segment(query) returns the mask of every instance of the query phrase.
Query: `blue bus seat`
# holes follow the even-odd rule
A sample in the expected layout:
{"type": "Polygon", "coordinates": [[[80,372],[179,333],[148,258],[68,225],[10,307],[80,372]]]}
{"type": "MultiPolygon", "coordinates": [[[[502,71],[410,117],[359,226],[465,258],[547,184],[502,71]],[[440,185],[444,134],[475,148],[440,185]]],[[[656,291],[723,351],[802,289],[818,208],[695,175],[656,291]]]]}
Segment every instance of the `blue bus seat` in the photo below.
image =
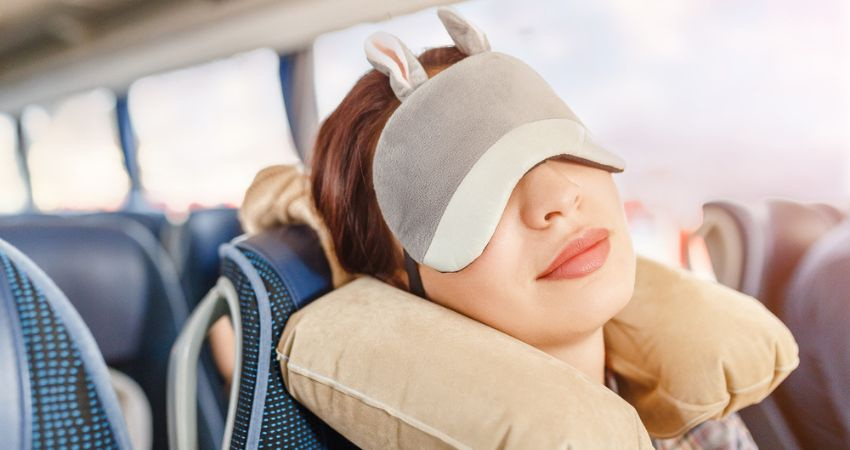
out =
{"type": "Polygon", "coordinates": [[[106,448],[131,449],[130,438],[103,358],[94,339],[73,306],[49,277],[28,258],[10,244],[0,239],[0,381],[3,387],[0,391],[3,406],[0,410],[0,430],[4,437],[3,448],[106,448]]]}
{"type": "Polygon", "coordinates": [[[246,238],[242,237],[220,247],[221,275],[216,286],[194,311],[173,350],[169,378],[169,429],[171,446],[177,448],[193,448],[193,421],[189,407],[192,403],[192,367],[195,354],[190,349],[203,339],[210,324],[229,311],[237,337],[237,365],[232,388],[224,444],[232,448],[278,448],[357,449],[354,445],[292,398],[286,389],[276,356],[275,348],[290,315],[332,289],[329,267],[315,232],[307,225],[288,225],[246,238]]]}
{"type": "Polygon", "coordinates": [[[29,221],[41,219],[50,220],[54,220],[57,218],[103,218],[118,217],[128,219],[141,225],[148,230],[160,241],[168,233],[171,225],[164,213],[160,211],[137,211],[122,210],[118,211],[105,211],[89,212],[67,211],[55,213],[49,213],[29,212],[21,214],[9,215],[0,215],[0,222],[7,223],[13,223],[20,220],[29,221]]]}
{"type": "Polygon", "coordinates": [[[219,276],[219,269],[220,263],[218,255],[218,247],[243,233],[237,215],[237,210],[232,208],[213,208],[192,211],[185,222],[179,227],[174,245],[178,246],[171,251],[176,260],[182,283],[190,308],[194,308],[200,300],[215,284],[219,276]]]}
{"type": "MultiPolygon", "coordinates": [[[[187,307],[173,262],[148,228],[131,219],[114,215],[99,214],[95,215],[22,217],[0,221],[0,236],[23,251],[45,270],[66,294],[90,329],[108,364],[129,376],[142,387],[153,411],[154,448],[167,448],[166,399],[166,377],[169,351],[188,314],[187,307]]],[[[221,439],[224,427],[224,415],[209,370],[200,375],[202,426],[201,438],[204,448],[214,448],[212,443],[221,439]]]]}
{"type": "Polygon", "coordinates": [[[162,241],[164,236],[170,228],[170,223],[164,213],[160,211],[137,211],[122,210],[118,211],[105,212],[83,213],[80,217],[118,217],[131,220],[143,226],[151,232],[158,240],[162,241]]]}

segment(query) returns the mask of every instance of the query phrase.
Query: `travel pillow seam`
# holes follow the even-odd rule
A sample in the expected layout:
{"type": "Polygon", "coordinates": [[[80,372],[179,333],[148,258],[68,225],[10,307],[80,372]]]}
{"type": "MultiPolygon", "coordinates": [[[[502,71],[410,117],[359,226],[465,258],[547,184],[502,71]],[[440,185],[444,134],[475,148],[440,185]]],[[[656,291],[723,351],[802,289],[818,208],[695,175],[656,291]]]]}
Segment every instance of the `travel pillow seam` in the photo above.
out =
{"type": "Polygon", "coordinates": [[[290,370],[296,374],[310,379],[326,386],[341,394],[383,411],[392,416],[397,418],[412,427],[457,448],[468,449],[473,449],[470,446],[462,443],[456,439],[421,421],[408,415],[394,409],[386,404],[340,382],[328,376],[322,375],[300,366],[294,363],[285,355],[278,353],[279,358],[286,361],[286,369],[290,370]]]}
{"type": "MultiPolygon", "coordinates": [[[[616,364],[624,368],[639,374],[643,377],[652,380],[656,385],[655,389],[665,398],[674,402],[681,408],[696,411],[708,408],[714,408],[721,404],[727,403],[732,398],[729,396],[724,400],[713,403],[707,404],[694,403],[681,400],[673,396],[670,392],[663,388],[656,377],[638,368],[626,360],[612,354],[610,360],[616,364]]],[[[777,378],[777,374],[786,374],[798,366],[795,362],[774,369],[772,374],[761,380],[754,383],[749,386],[735,389],[727,386],[726,393],[739,394],[749,392],[759,387],[769,383],[777,378]]]]}

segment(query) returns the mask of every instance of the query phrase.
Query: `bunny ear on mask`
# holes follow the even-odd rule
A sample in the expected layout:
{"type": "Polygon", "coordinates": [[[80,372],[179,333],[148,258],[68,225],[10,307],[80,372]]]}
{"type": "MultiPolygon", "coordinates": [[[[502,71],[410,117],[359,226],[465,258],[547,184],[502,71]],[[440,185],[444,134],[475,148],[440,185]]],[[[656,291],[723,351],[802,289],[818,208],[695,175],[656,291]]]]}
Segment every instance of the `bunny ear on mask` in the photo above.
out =
{"type": "Polygon", "coordinates": [[[366,40],[364,46],[368,61],[377,69],[389,77],[391,87],[399,100],[403,101],[423,83],[428,80],[428,75],[416,56],[395,36],[387,32],[379,31],[370,35],[366,40]]]}
{"type": "Polygon", "coordinates": [[[480,29],[457,13],[455,10],[449,7],[439,7],[437,11],[438,16],[457,47],[468,56],[479,53],[490,51],[491,49],[489,42],[486,36],[480,29]]]}

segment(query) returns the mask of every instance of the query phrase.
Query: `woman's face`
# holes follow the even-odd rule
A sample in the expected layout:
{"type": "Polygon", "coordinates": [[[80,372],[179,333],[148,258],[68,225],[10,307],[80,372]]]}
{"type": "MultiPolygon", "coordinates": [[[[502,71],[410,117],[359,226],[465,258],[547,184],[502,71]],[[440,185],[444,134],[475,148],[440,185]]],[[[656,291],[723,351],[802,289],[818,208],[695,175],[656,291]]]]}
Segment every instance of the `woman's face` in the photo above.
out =
{"type": "Polygon", "coordinates": [[[529,344],[542,348],[558,345],[583,337],[596,330],[620,311],[630,299],[634,289],[636,260],[619,193],[609,172],[555,156],[539,164],[526,173],[514,188],[495,232],[482,254],[460,272],[442,273],[420,264],[422,281],[429,298],[433,301],[502,331],[529,344]],[[608,229],[609,250],[603,264],[583,277],[562,279],[537,279],[548,268],[568,242],[576,238],[584,230],[597,227],[608,229]]]}

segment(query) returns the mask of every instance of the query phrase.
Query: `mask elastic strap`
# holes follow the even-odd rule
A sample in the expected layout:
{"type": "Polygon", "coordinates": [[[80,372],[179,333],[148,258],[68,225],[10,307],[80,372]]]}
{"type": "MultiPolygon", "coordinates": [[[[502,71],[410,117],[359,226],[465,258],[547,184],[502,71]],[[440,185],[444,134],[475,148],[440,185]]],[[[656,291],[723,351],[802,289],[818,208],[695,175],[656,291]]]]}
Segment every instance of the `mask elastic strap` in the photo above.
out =
{"type": "Polygon", "coordinates": [[[404,250],[405,268],[407,273],[410,290],[410,292],[424,299],[429,300],[424,289],[418,268],[418,263],[410,257],[406,250],[404,250]]]}

